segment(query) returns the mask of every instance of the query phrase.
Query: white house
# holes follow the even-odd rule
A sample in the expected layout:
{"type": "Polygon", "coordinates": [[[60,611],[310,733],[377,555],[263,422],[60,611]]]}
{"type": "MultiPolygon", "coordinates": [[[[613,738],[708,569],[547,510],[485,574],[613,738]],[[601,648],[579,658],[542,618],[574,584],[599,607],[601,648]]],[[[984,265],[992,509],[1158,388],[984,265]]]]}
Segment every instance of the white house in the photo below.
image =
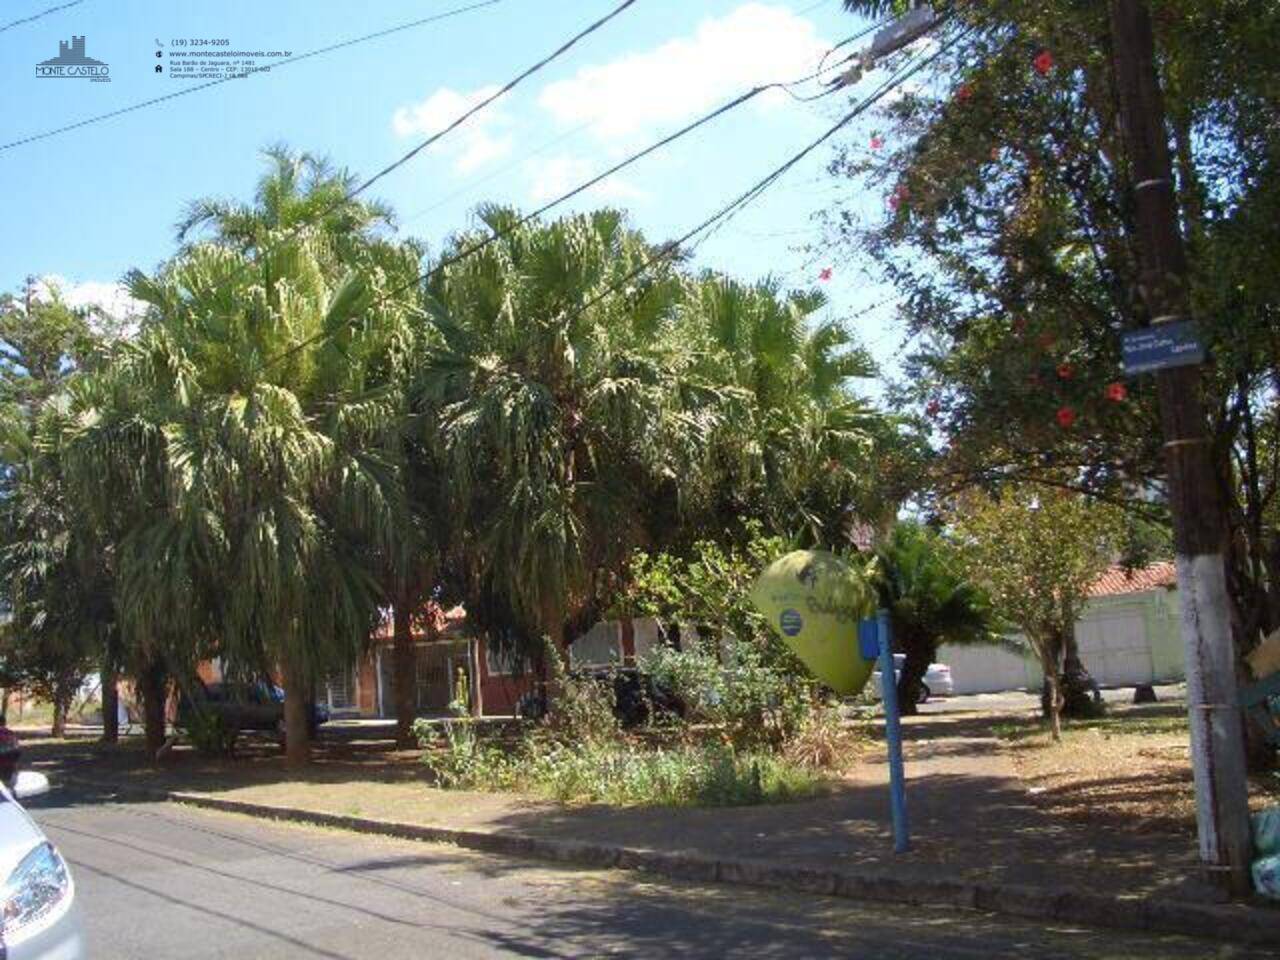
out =
{"type": "MultiPolygon", "coordinates": [[[[1090,599],[1075,629],[1083,663],[1100,685],[1119,687],[1172,682],[1185,679],[1175,564],[1159,563],[1130,573],[1119,567],[1111,568],[1090,587],[1090,599]]],[[[1002,646],[941,646],[937,660],[950,666],[957,695],[1021,689],[1039,690],[1044,679],[1037,660],[1002,646]]]]}

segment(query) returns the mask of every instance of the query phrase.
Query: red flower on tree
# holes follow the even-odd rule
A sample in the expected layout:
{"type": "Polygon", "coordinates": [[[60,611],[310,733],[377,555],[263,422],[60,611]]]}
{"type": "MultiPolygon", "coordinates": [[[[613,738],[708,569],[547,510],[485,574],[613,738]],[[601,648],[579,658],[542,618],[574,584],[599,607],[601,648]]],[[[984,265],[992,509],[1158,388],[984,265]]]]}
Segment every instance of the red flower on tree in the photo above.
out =
{"type": "Polygon", "coordinates": [[[1035,58],[1033,62],[1034,68],[1043,76],[1048,75],[1052,70],[1055,62],[1052,54],[1046,49],[1040,52],[1035,58]]]}
{"type": "Polygon", "coordinates": [[[831,280],[833,275],[833,267],[824,267],[819,274],[819,280],[826,282],[831,280]]]}
{"type": "Polygon", "coordinates": [[[1076,413],[1070,406],[1065,406],[1058,409],[1056,416],[1058,424],[1064,429],[1068,429],[1072,427],[1076,419],[1076,413]]]}
{"type": "Polygon", "coordinates": [[[1074,372],[1073,367],[1068,363],[1063,362],[1057,368],[1057,373],[1060,379],[1067,380],[1072,379],[1074,372]]]}
{"type": "Polygon", "coordinates": [[[1115,402],[1123,402],[1127,397],[1127,390],[1124,384],[1119,382],[1113,382],[1108,384],[1105,390],[1105,394],[1108,400],[1115,402]]]}
{"type": "Polygon", "coordinates": [[[973,89],[971,85],[967,83],[963,83],[956,89],[955,96],[956,101],[962,103],[969,101],[973,95],[973,89]]]}
{"type": "Polygon", "coordinates": [[[877,135],[872,137],[870,141],[870,146],[872,150],[878,150],[882,148],[884,144],[884,139],[877,135]]]}

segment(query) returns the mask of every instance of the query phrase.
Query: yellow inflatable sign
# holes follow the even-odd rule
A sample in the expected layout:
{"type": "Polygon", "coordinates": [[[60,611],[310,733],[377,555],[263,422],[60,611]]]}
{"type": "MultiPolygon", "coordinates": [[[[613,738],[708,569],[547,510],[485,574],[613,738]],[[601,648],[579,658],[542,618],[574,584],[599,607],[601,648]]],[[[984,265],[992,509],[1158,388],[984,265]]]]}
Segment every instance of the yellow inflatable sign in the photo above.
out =
{"type": "Polygon", "coordinates": [[[858,621],[873,615],[875,607],[874,595],[861,577],[844,561],[832,554],[820,551],[795,551],[775,561],[758,578],[751,595],[752,601],[792,650],[821,682],[842,695],[855,695],[861,690],[872,673],[875,661],[863,658],[858,639],[858,621]]]}

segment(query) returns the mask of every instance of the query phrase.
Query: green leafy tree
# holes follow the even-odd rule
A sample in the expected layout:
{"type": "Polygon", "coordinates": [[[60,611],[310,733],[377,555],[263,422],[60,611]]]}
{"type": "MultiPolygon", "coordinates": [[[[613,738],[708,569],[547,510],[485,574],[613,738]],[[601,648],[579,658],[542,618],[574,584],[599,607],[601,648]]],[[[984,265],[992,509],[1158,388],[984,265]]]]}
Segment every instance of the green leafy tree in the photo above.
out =
{"type": "Polygon", "coordinates": [[[986,594],[967,577],[951,545],[927,527],[915,521],[900,521],[875,551],[874,582],[880,595],[881,607],[890,613],[895,647],[906,656],[898,681],[899,702],[903,713],[914,714],[928,666],[936,660],[939,644],[991,643],[997,639],[993,632],[994,614],[986,594]]]}
{"type": "MultiPolygon", "coordinates": [[[[652,253],[639,234],[627,228],[620,213],[608,210],[517,228],[513,211],[495,208],[482,210],[482,221],[504,238],[433,274],[426,300],[439,341],[422,366],[422,401],[435,420],[453,505],[466,530],[459,565],[480,619],[504,621],[520,635],[564,641],[567,624],[593,617],[602,587],[621,569],[631,548],[646,541],[659,490],[674,496],[684,466],[697,455],[684,431],[697,417],[698,401],[682,405],[680,383],[687,364],[683,347],[664,336],[680,286],[677,276],[660,271],[623,296],[601,296],[652,253]]],[[[481,238],[463,234],[454,245],[463,250],[481,238]]]]}
{"type": "Polygon", "coordinates": [[[274,152],[255,206],[213,211],[201,220],[213,228],[213,240],[189,247],[154,276],[132,275],[129,289],[149,310],[137,341],[125,344],[93,390],[101,404],[88,410],[78,439],[82,478],[99,472],[98,498],[117,496],[148,509],[137,513],[116,544],[120,573],[119,609],[138,645],[168,652],[188,669],[201,651],[217,650],[233,670],[256,676],[278,666],[284,678],[288,762],[299,765],[309,759],[308,707],[318,676],[355,658],[375,621],[379,595],[376,561],[392,552],[390,529],[401,496],[395,456],[400,404],[391,367],[403,338],[410,304],[390,294],[416,273],[417,248],[385,245],[372,232],[382,217],[353,207],[341,217],[327,213],[344,177],[274,152]]]}
{"type": "Polygon", "coordinates": [[[58,438],[67,409],[64,396],[46,401],[29,434],[20,438],[21,454],[11,441],[8,449],[10,478],[5,496],[0,501],[0,581],[10,616],[0,629],[0,652],[8,682],[32,691],[54,707],[52,736],[63,737],[69,708],[84,679],[101,660],[109,633],[114,629],[110,579],[95,537],[66,486],[59,455],[58,438]]]}
{"type": "MultiPolygon", "coordinates": [[[[955,4],[939,36],[949,44],[926,78],[844,146],[832,169],[851,183],[850,202],[831,216],[833,237],[851,254],[869,254],[908,302],[904,312],[914,347],[894,399],[923,413],[939,444],[930,484],[937,494],[1016,483],[1080,490],[1167,526],[1162,436],[1153,378],[1124,379],[1120,370],[1120,334],[1150,321],[1141,296],[1132,182],[1117,121],[1106,4],[1014,1],[955,4]],[[886,198],[868,212],[866,193],[886,198]]],[[[1280,621],[1280,539],[1274,519],[1280,463],[1266,455],[1278,428],[1276,313],[1280,275],[1270,267],[1280,246],[1280,192],[1274,172],[1280,152],[1280,103],[1269,53],[1280,22],[1280,8],[1260,0],[1170,1],[1151,5],[1176,174],[1175,195],[1190,262],[1190,294],[1202,336],[1214,357],[1205,382],[1218,479],[1228,514],[1228,576],[1237,646],[1242,653],[1280,621]]],[[[878,16],[893,4],[850,0],[848,9],[878,16]]]]}
{"type": "Polygon", "coordinates": [[[707,273],[693,282],[678,335],[698,359],[692,373],[698,381],[715,385],[723,402],[709,409],[706,468],[688,479],[684,493],[694,528],[718,537],[748,517],[760,521],[766,529],[814,546],[847,544],[851,526],[861,522],[880,523],[899,506],[891,491],[880,485],[878,468],[896,439],[892,421],[857,394],[853,384],[876,375],[872,360],[837,320],[818,316],[827,303],[821,294],[810,292],[783,293],[772,283],[749,285],[707,273]]]}
{"type": "Polygon", "coordinates": [[[54,735],[62,734],[71,700],[94,665],[101,668],[104,704],[114,712],[114,618],[111,559],[70,486],[63,457],[64,439],[72,425],[73,389],[85,370],[100,362],[105,345],[91,324],[91,311],[69,307],[57,289],[29,277],[22,294],[0,296],[0,591],[8,617],[3,629],[3,656],[6,684],[31,689],[54,706],[54,735]]]}
{"type": "Polygon", "coordinates": [[[1064,672],[1077,673],[1082,669],[1073,631],[1087,598],[1087,589],[1110,564],[1123,527],[1123,518],[1116,509],[1064,491],[1044,493],[1028,487],[1009,487],[996,498],[978,492],[958,498],[951,518],[955,539],[968,576],[985,589],[1000,620],[1019,627],[1043,669],[1048,691],[1046,706],[1054,739],[1060,738],[1064,672]]]}

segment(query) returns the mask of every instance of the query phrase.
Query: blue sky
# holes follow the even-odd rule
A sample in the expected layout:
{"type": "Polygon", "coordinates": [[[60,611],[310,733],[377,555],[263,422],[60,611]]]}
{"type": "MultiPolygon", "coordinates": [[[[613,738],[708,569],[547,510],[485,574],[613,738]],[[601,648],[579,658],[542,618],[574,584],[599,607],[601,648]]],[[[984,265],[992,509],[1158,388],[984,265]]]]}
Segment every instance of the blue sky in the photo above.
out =
{"type": "MultiPolygon", "coordinates": [[[[505,0],[498,4],[216,87],[0,153],[7,230],[0,232],[0,288],[14,289],[30,273],[61,276],[81,299],[112,297],[112,286],[130,267],[152,268],[174,250],[173,225],[186,201],[198,196],[248,197],[261,170],[260,148],[275,141],[325,155],[362,175],[379,169],[614,5],[616,0],[505,0]]],[[[527,208],[552,197],[756,83],[793,78],[812,71],[824,48],[864,27],[834,0],[640,0],[632,8],[468,124],[379,183],[373,191],[401,214],[402,230],[436,245],[483,201],[505,201],[527,208]]],[[[462,6],[472,0],[370,0],[362,4],[292,0],[88,0],[0,33],[0,143],[193,85],[153,73],[158,39],[171,51],[174,38],[228,38],[233,49],[302,52],[462,6]],[[36,78],[34,68],[74,35],[84,35],[87,55],[111,64],[111,83],[36,78]]],[[[683,233],[828,127],[845,100],[803,104],[772,95],[738,110],[604,184],[577,206],[617,205],[655,242],[683,233]]],[[[772,273],[794,286],[819,285],[831,296],[833,315],[847,317],[892,295],[855,264],[839,263],[825,285],[817,278],[827,259],[799,248],[821,239],[811,215],[831,202],[836,186],[823,173],[830,151],[818,152],[698,250],[698,262],[749,279],[772,273]]],[[[890,364],[900,341],[887,307],[857,319],[854,326],[879,359],[890,364]]],[[[56,0],[2,0],[0,23],[38,13],[56,0]]],[[[872,122],[848,133],[869,140],[872,122]]]]}

